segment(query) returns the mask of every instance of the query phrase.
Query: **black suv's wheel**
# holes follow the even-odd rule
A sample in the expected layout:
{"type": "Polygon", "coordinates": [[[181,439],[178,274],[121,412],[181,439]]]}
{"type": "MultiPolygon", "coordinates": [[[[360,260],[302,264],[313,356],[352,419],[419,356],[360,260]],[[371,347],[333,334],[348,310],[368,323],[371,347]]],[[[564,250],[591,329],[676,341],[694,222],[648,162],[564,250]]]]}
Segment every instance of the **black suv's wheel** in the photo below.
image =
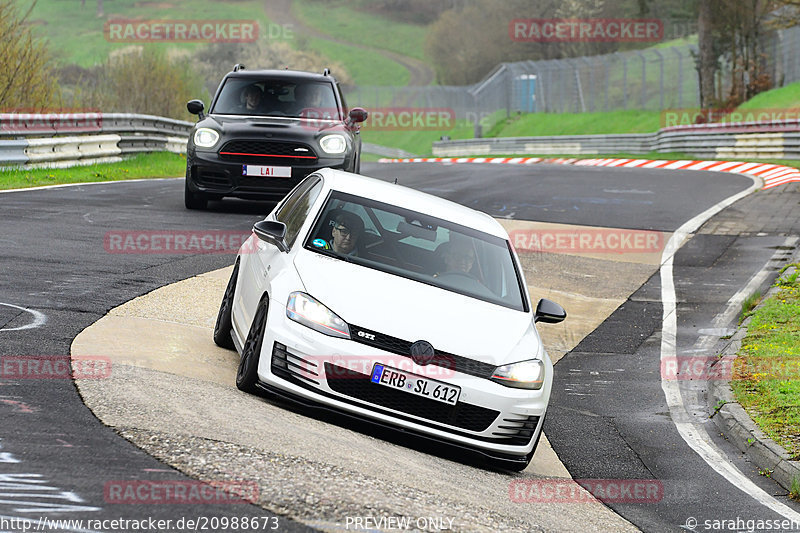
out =
{"type": "Polygon", "coordinates": [[[255,393],[257,390],[255,386],[258,380],[257,372],[266,326],[268,310],[268,297],[265,295],[259,303],[246,340],[243,349],[236,376],[236,384],[239,389],[245,392],[251,393],[255,393]]]}
{"type": "Polygon", "coordinates": [[[227,285],[218,313],[214,329],[213,338],[215,343],[222,348],[235,349],[235,345],[231,336],[232,322],[232,308],[239,267],[239,261],[237,261],[234,267],[232,275],[227,285]]]}
{"type": "Polygon", "coordinates": [[[208,201],[209,200],[199,193],[195,193],[189,190],[188,183],[186,183],[185,188],[185,193],[184,198],[185,202],[185,206],[187,209],[198,210],[203,210],[207,208],[208,201]]]}

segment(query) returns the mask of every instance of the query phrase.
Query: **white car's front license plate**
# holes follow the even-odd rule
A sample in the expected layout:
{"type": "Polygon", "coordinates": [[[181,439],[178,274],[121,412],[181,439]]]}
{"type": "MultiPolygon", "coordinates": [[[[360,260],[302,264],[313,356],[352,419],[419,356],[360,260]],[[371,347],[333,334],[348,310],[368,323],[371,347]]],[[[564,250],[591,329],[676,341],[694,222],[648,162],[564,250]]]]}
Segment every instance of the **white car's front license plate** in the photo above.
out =
{"type": "Polygon", "coordinates": [[[456,405],[460,395],[460,387],[451,385],[435,380],[426,378],[397,369],[376,363],[371,374],[371,381],[376,384],[396,389],[451,405],[456,405]]]}
{"type": "Polygon", "coordinates": [[[257,165],[243,165],[243,175],[248,176],[274,177],[285,178],[291,178],[292,167],[259,166],[257,165]]]}

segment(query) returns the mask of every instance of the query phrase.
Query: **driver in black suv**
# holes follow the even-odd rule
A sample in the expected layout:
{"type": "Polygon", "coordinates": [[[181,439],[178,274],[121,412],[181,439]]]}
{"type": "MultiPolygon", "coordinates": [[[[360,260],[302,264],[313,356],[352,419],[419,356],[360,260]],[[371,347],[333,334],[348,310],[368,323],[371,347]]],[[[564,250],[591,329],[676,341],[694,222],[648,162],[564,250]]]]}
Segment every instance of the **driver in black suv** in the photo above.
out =
{"type": "Polygon", "coordinates": [[[367,112],[360,108],[348,109],[339,85],[326,68],[323,74],[286,70],[249,71],[239,64],[222,79],[206,115],[203,101],[193,100],[187,104],[188,110],[200,118],[189,135],[184,200],[187,209],[205,209],[209,201],[230,197],[266,201],[279,201],[305,177],[316,170],[326,167],[359,173],[361,151],[360,124],[367,119],[367,112]],[[304,116],[298,106],[315,107],[325,112],[304,116]]]}

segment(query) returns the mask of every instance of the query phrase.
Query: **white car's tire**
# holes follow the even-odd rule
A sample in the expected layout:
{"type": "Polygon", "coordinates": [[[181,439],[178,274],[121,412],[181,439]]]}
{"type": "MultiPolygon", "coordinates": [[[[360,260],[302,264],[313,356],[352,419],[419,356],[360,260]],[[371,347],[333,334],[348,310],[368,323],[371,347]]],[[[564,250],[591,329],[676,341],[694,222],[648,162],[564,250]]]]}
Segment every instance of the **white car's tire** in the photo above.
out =
{"type": "Polygon", "coordinates": [[[234,267],[232,275],[228,283],[221,303],[214,329],[213,337],[215,344],[223,348],[232,349],[236,349],[231,335],[232,323],[232,311],[235,288],[237,282],[239,266],[238,260],[234,267]]]}
{"type": "Polygon", "coordinates": [[[242,354],[237,372],[236,379],[237,388],[245,392],[252,393],[257,393],[256,383],[258,382],[258,377],[257,373],[267,320],[269,300],[266,294],[259,303],[255,314],[246,340],[243,347],[242,354]]]}

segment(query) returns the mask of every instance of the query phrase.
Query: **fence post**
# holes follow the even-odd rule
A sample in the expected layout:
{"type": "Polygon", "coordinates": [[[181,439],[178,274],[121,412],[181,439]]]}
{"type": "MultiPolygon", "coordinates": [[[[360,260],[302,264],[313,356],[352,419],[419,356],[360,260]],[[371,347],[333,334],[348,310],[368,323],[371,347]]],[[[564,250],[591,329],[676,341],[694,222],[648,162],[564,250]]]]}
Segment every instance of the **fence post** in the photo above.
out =
{"type": "Polygon", "coordinates": [[[646,62],[646,58],[642,52],[637,50],[636,53],[642,61],[642,76],[641,81],[642,85],[641,90],[641,108],[642,110],[646,109],[647,105],[647,95],[646,62]]]}
{"type": "Polygon", "coordinates": [[[622,55],[623,67],[623,109],[627,109],[628,101],[627,103],[628,97],[628,93],[627,76],[628,72],[627,65],[627,57],[624,55],[622,55]]]}
{"type": "Polygon", "coordinates": [[[663,110],[665,101],[664,94],[664,57],[662,53],[657,49],[653,49],[654,53],[656,54],[659,59],[660,70],[659,87],[659,110],[663,110]]]}

